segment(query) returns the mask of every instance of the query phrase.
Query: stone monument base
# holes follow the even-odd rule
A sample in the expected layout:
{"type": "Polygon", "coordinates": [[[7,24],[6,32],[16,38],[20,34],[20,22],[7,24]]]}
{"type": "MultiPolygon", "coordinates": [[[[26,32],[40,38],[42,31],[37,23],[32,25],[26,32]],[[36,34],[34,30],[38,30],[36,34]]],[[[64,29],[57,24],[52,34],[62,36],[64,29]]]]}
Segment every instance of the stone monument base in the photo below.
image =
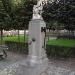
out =
{"type": "Polygon", "coordinates": [[[32,57],[28,56],[28,58],[24,61],[22,61],[24,62],[19,65],[23,67],[24,67],[24,71],[25,75],[48,75],[46,71],[47,71],[48,67],[48,59],[47,58],[43,58],[43,59],[31,56],[32,57]]]}

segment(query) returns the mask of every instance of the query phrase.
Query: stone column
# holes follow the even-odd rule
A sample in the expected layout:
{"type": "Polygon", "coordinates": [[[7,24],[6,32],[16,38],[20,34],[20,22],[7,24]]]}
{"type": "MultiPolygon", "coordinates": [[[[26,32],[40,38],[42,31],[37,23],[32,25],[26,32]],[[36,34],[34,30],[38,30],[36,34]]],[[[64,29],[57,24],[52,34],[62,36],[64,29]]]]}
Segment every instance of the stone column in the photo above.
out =
{"type": "Polygon", "coordinates": [[[34,19],[36,20],[31,20],[29,24],[29,54],[25,62],[24,61],[24,65],[22,64],[24,67],[25,65],[25,72],[24,70],[25,74],[26,75],[41,75],[45,72],[48,67],[48,60],[46,56],[46,54],[44,48],[44,44],[45,32],[40,29],[47,27],[46,26],[45,22],[41,19],[34,19]]]}
{"type": "Polygon", "coordinates": [[[44,44],[45,32],[43,31],[41,31],[42,26],[43,28],[47,26],[46,25],[44,21],[40,19],[36,19],[31,21],[30,20],[29,27],[29,42],[31,42],[31,44],[29,46],[29,56],[31,61],[34,61],[34,63],[39,63],[42,61],[40,60],[46,58],[46,56],[44,48],[44,44]],[[34,42],[34,40],[35,40],[35,41],[34,42]]]}

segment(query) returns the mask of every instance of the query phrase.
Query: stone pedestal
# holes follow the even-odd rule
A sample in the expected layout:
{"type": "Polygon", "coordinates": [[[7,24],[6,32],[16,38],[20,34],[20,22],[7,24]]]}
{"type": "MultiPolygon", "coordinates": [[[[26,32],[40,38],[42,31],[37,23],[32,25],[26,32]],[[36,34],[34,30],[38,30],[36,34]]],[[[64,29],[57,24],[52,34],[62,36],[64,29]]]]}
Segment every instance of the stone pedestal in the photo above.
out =
{"type": "Polygon", "coordinates": [[[46,27],[46,25],[44,21],[40,19],[37,19],[30,21],[29,26],[29,39],[28,37],[29,41],[29,54],[27,58],[24,62],[24,63],[21,64],[25,67],[25,72],[24,70],[25,74],[26,75],[41,75],[45,72],[48,67],[48,60],[46,56],[46,54],[44,48],[44,44],[45,32],[42,30],[41,29],[46,27]]]}
{"type": "MultiPolygon", "coordinates": [[[[49,75],[47,74],[48,64],[47,59],[41,60],[43,59],[39,59],[42,61],[40,62],[34,63],[29,59],[28,61],[24,61],[24,63],[20,64],[20,69],[22,67],[23,70],[21,75],[25,74],[26,75],[49,75]]],[[[33,59],[32,58],[32,60],[33,60],[33,59]]],[[[38,59],[38,61],[39,61],[39,60],[38,59]]],[[[22,60],[22,62],[23,62],[23,61],[22,60]]]]}
{"type": "Polygon", "coordinates": [[[32,59],[36,59],[37,57],[37,59],[42,58],[40,59],[46,58],[46,56],[44,48],[44,44],[45,32],[41,30],[42,28],[43,26],[43,28],[47,26],[46,25],[44,21],[40,19],[37,19],[30,21],[29,26],[29,43],[31,42],[31,44],[29,44],[29,51],[29,55],[32,59]],[[35,39],[35,41],[32,40],[35,39]]]}

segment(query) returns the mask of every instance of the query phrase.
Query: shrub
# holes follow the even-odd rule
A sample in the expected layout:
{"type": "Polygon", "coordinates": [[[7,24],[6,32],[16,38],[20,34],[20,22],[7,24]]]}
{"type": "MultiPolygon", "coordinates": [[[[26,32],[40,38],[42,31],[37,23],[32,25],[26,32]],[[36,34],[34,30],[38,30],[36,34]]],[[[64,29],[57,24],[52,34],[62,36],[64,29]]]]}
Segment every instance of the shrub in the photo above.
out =
{"type": "Polygon", "coordinates": [[[62,39],[60,38],[67,39],[75,39],[75,36],[71,35],[61,35],[57,36],[58,39],[62,39]]]}
{"type": "MultiPolygon", "coordinates": [[[[49,59],[50,56],[55,57],[60,57],[64,58],[71,57],[75,57],[75,47],[64,46],[52,45],[47,44],[46,47],[46,53],[49,59]]],[[[28,43],[19,42],[21,43],[17,42],[9,41],[5,41],[5,44],[9,47],[9,51],[17,52],[21,53],[28,54],[28,43]]]]}
{"type": "Polygon", "coordinates": [[[17,52],[22,53],[28,54],[28,44],[26,43],[19,42],[21,43],[17,42],[9,41],[5,41],[5,44],[9,47],[9,51],[17,52]]]}
{"type": "Polygon", "coordinates": [[[62,46],[50,45],[46,45],[46,52],[49,59],[50,56],[55,57],[63,57],[61,58],[74,57],[75,55],[75,47],[66,47],[62,46]]]}

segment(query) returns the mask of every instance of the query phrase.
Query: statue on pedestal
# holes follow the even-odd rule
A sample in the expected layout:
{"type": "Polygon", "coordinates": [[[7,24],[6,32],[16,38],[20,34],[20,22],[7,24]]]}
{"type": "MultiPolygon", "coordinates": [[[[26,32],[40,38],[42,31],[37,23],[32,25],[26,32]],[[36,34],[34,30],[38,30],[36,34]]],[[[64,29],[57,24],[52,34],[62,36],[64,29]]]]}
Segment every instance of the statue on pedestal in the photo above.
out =
{"type": "Polygon", "coordinates": [[[44,4],[46,0],[39,0],[37,4],[38,5],[34,5],[33,10],[33,18],[31,19],[43,19],[41,15],[43,7],[44,4]]]}

